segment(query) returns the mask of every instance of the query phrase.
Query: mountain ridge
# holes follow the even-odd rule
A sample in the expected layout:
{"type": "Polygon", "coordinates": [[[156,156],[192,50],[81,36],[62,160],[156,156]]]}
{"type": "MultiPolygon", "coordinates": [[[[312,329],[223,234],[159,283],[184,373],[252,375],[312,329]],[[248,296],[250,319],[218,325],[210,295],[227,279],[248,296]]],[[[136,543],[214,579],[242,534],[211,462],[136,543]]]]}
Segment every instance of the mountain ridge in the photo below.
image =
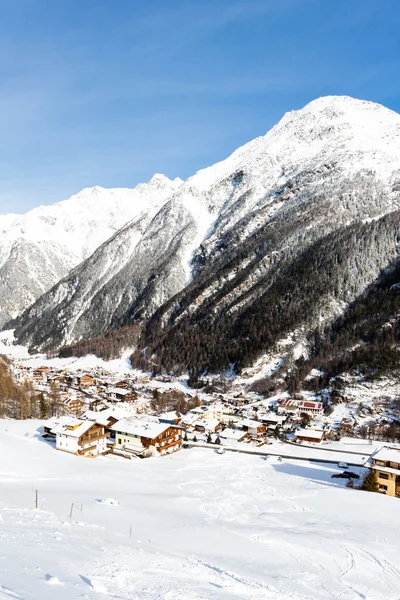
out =
{"type": "MultiPolygon", "coordinates": [[[[119,266],[82,311],[79,303],[72,297],[65,303],[57,301],[65,282],[60,283],[25,312],[16,324],[17,340],[37,350],[70,344],[91,336],[104,335],[107,331],[162,313],[158,335],[165,340],[164,331],[173,326],[185,305],[191,327],[195,322],[195,313],[212,295],[211,315],[229,310],[240,314],[265,294],[265,286],[273,286],[282,268],[286,269],[320,240],[351,225],[378,219],[400,208],[400,115],[377,104],[345,97],[325,97],[312,102],[301,110],[288,112],[267,134],[245,144],[226,159],[196,173],[177,188],[149,221],[129,254],[125,254],[119,266]],[[54,322],[63,322],[60,333],[55,336],[54,322]],[[74,330],[70,327],[78,317],[81,326],[74,330]]],[[[393,245],[376,246],[378,268],[393,258],[393,245]]],[[[110,246],[106,244],[96,250],[106,261],[110,246]]],[[[80,264],[70,277],[82,276],[87,265],[80,264]]],[[[110,241],[118,246],[120,231],[110,241]]],[[[338,300],[344,304],[352,299],[346,296],[338,300]]],[[[368,276],[376,276],[371,268],[368,276]]]]}
{"type": "Polygon", "coordinates": [[[0,245],[0,325],[10,318],[15,318],[77,265],[91,255],[94,250],[129,220],[159,198],[165,198],[182,183],[180,179],[172,181],[164,176],[156,175],[146,184],[140,184],[134,189],[122,188],[107,189],[97,186],[85,189],[66,200],[47,206],[40,206],[22,215],[8,215],[0,218],[0,226],[2,233],[0,245]],[[22,293],[16,298],[15,289],[20,289],[22,293]],[[30,261],[30,255],[35,255],[35,261],[30,261]]]}

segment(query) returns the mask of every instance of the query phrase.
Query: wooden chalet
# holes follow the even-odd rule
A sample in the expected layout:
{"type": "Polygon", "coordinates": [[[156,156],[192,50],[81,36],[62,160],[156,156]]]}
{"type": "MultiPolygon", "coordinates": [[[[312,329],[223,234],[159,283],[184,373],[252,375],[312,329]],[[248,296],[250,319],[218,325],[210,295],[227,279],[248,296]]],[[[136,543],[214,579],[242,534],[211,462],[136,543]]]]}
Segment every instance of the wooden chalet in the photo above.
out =
{"type": "Polygon", "coordinates": [[[81,399],[74,397],[68,399],[65,404],[66,407],[69,412],[75,415],[77,415],[81,413],[84,407],[84,403],[81,399]]]}
{"type": "Polygon", "coordinates": [[[115,446],[113,450],[140,455],[152,455],[156,454],[165,455],[176,451],[180,449],[182,444],[182,430],[177,426],[156,421],[148,421],[131,417],[120,420],[110,428],[115,432],[115,446]]]}
{"type": "Polygon", "coordinates": [[[80,387],[92,387],[95,383],[95,378],[87,374],[81,375],[83,376],[78,377],[78,383],[80,387]]]}
{"type": "Polygon", "coordinates": [[[130,389],[120,388],[115,387],[109,389],[107,393],[110,400],[128,402],[130,403],[135,401],[138,397],[138,393],[130,389]]]}
{"type": "Polygon", "coordinates": [[[42,368],[40,369],[35,369],[33,372],[31,377],[33,381],[34,381],[38,383],[43,383],[47,382],[47,372],[42,370],[42,368]]]}
{"type": "Polygon", "coordinates": [[[131,386],[131,384],[129,380],[121,380],[116,383],[114,387],[116,388],[127,389],[129,390],[131,386]]]}
{"type": "Polygon", "coordinates": [[[266,429],[266,425],[265,424],[258,421],[253,420],[249,419],[245,419],[237,423],[237,427],[242,429],[242,430],[254,435],[265,433],[266,429]]]}
{"type": "Polygon", "coordinates": [[[321,429],[316,430],[314,429],[302,428],[295,431],[296,441],[306,442],[319,443],[324,439],[325,435],[325,431],[321,429]]]}

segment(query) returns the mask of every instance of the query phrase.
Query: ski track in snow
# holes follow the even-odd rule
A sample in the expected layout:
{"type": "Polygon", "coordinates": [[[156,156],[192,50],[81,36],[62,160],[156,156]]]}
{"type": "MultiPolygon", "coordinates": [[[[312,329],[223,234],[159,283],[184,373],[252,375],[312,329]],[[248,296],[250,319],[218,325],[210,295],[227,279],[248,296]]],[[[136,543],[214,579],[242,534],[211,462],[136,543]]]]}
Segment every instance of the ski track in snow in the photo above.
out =
{"type": "Polygon", "coordinates": [[[132,462],[117,458],[85,459],[58,452],[37,437],[38,422],[0,421],[0,600],[73,600],[77,599],[134,600],[321,600],[330,599],[400,600],[400,563],[397,527],[399,500],[344,488],[340,480],[331,480],[333,468],[324,465],[266,462],[257,457],[234,454],[219,455],[204,449],[182,451],[174,456],[132,462]],[[115,498],[119,505],[97,502],[99,498],[115,498]],[[35,488],[39,495],[39,511],[34,508],[35,488]],[[70,504],[74,502],[73,517],[69,518],[70,504]]]}

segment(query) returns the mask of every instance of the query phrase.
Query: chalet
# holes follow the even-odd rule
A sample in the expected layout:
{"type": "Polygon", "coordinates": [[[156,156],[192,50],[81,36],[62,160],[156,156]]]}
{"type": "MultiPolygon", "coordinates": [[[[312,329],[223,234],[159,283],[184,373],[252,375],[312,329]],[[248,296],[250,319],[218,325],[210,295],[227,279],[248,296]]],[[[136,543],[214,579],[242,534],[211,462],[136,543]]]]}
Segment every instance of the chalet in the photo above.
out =
{"type": "Polygon", "coordinates": [[[128,402],[133,402],[137,399],[138,395],[136,392],[128,389],[115,387],[111,388],[107,391],[108,396],[110,400],[128,402]]]}
{"type": "Polygon", "coordinates": [[[159,454],[164,455],[179,450],[182,443],[182,430],[176,426],[164,423],[148,421],[133,417],[129,417],[121,420],[110,428],[115,432],[115,450],[128,452],[139,455],[155,455],[159,454]]]}
{"type": "Polygon", "coordinates": [[[94,421],[98,424],[104,427],[105,432],[109,433],[110,441],[114,441],[115,436],[115,432],[112,430],[112,426],[116,424],[120,420],[129,417],[131,413],[127,410],[118,406],[112,406],[100,411],[88,410],[84,413],[83,418],[94,421]]]}
{"type": "Polygon", "coordinates": [[[184,428],[190,430],[194,425],[200,418],[199,414],[196,413],[192,411],[188,411],[185,415],[184,414],[180,422],[180,425],[184,428]]]}
{"type": "Polygon", "coordinates": [[[94,456],[106,453],[108,451],[107,444],[108,433],[105,432],[104,427],[93,421],[76,419],[72,419],[65,423],[60,423],[53,428],[51,432],[56,434],[56,449],[78,455],[83,456],[94,456]]]}
{"type": "Polygon", "coordinates": [[[44,371],[40,369],[37,369],[33,371],[32,376],[32,380],[38,383],[43,383],[47,382],[47,373],[44,371]]]}
{"type": "Polygon", "coordinates": [[[128,380],[123,380],[116,382],[114,388],[130,389],[130,381],[128,380]]]}
{"type": "Polygon", "coordinates": [[[296,440],[301,442],[306,441],[304,442],[320,443],[324,437],[325,432],[322,430],[318,430],[306,428],[302,428],[295,431],[296,440]]]}
{"type": "Polygon", "coordinates": [[[66,392],[67,391],[69,386],[65,380],[66,379],[55,377],[51,377],[48,381],[47,383],[62,391],[66,392]]]}
{"type": "Polygon", "coordinates": [[[237,423],[237,427],[242,429],[242,430],[247,432],[250,434],[255,435],[263,433],[267,430],[265,424],[258,421],[253,420],[249,419],[245,419],[237,423]]]}
{"type": "Polygon", "coordinates": [[[65,403],[67,410],[71,413],[75,415],[77,415],[81,413],[84,407],[84,403],[81,399],[74,397],[70,397],[65,403]]]}
{"type": "Polygon", "coordinates": [[[372,454],[365,465],[376,471],[379,485],[379,492],[386,495],[400,497],[400,448],[383,447],[372,454]]]}
{"type": "Polygon", "coordinates": [[[199,432],[206,433],[211,433],[219,431],[222,427],[222,423],[219,419],[203,418],[195,421],[194,426],[195,430],[199,432]]]}
{"type": "Polygon", "coordinates": [[[247,438],[249,434],[245,431],[241,430],[237,430],[230,428],[225,428],[224,430],[218,433],[219,437],[224,440],[228,442],[241,442],[247,438]]]}
{"type": "Polygon", "coordinates": [[[78,385],[81,387],[92,387],[95,383],[95,378],[87,374],[85,374],[83,375],[78,377],[78,385]]]}

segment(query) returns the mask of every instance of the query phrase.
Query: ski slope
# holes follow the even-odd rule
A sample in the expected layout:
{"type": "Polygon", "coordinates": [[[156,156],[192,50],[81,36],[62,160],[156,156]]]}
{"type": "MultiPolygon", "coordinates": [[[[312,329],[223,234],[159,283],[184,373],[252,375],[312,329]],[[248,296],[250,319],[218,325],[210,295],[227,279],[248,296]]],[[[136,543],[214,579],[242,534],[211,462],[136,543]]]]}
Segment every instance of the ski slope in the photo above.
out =
{"type": "Polygon", "coordinates": [[[2,421],[0,428],[0,600],[40,600],[110,599],[119,600],[278,600],[315,600],[333,598],[344,600],[398,600],[400,575],[397,522],[400,504],[397,499],[346,489],[341,480],[331,480],[332,467],[307,463],[275,462],[241,454],[219,455],[208,449],[184,450],[170,457],[131,461],[113,457],[86,459],[57,452],[39,437],[40,421],[2,421]],[[39,509],[34,508],[37,488],[39,509]]]}

